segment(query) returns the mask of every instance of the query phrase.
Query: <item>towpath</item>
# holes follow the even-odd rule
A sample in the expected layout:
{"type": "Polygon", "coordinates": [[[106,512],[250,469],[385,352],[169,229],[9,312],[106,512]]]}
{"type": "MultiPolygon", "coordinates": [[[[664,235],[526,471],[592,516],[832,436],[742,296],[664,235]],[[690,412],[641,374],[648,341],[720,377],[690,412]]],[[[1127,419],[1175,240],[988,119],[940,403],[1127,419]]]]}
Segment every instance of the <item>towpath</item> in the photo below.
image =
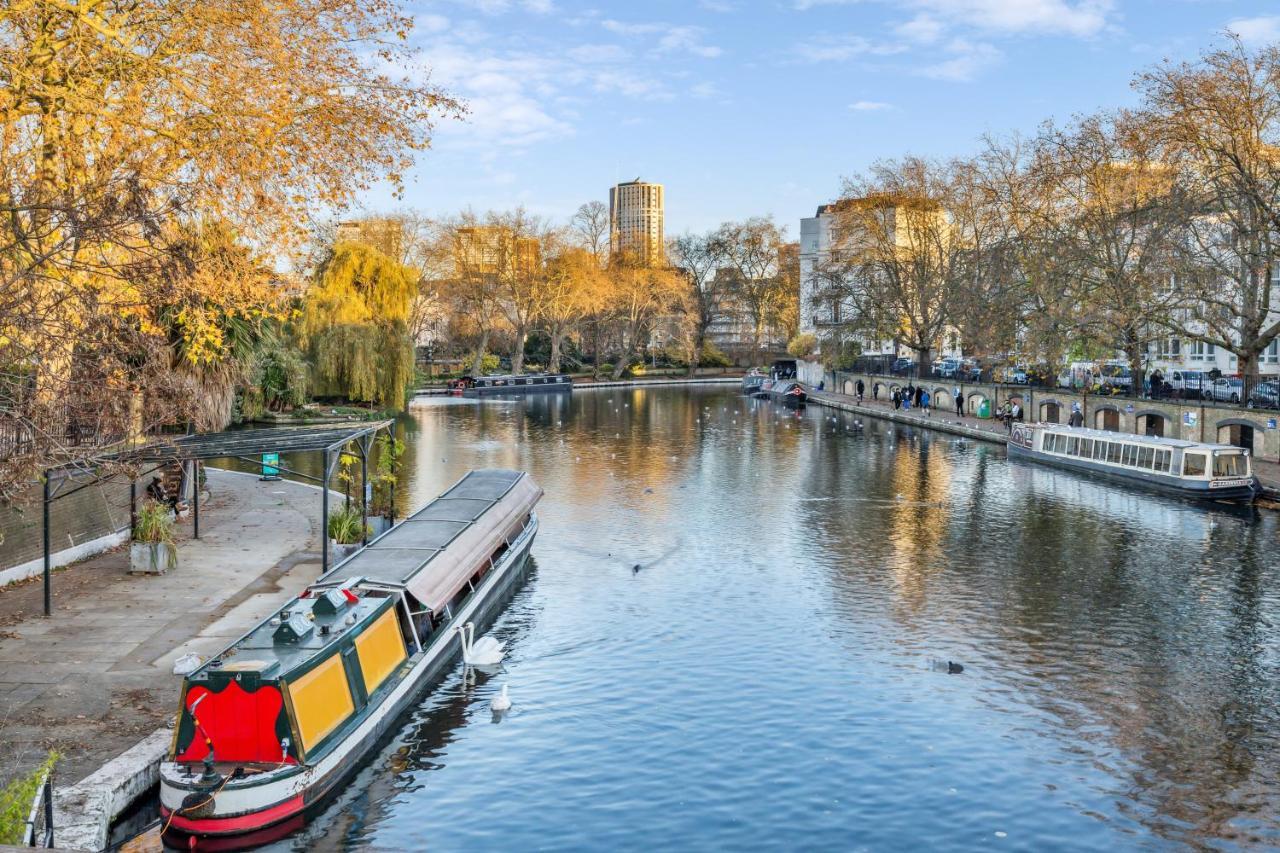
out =
{"type": "Polygon", "coordinates": [[[181,679],[172,672],[173,660],[188,651],[206,655],[229,643],[317,577],[319,570],[320,493],[314,488],[288,481],[262,482],[253,476],[208,469],[209,498],[201,505],[201,540],[192,540],[190,519],[178,525],[179,568],[163,576],[129,576],[127,548],[120,548],[54,573],[53,617],[42,617],[42,583],[37,579],[0,591],[0,766],[8,773],[36,766],[52,748],[64,755],[56,773],[59,786],[74,783],[174,719],[181,679]]]}
{"type": "MultiPolygon", "coordinates": [[[[1007,434],[1002,423],[998,420],[956,415],[954,409],[932,410],[929,416],[914,408],[906,411],[894,409],[891,402],[882,399],[874,401],[868,393],[861,402],[855,396],[827,391],[810,390],[810,399],[829,407],[886,419],[901,423],[944,431],[986,441],[1003,444],[1007,434]]],[[[1280,464],[1255,458],[1253,462],[1256,474],[1271,500],[1280,499],[1280,464]]]]}

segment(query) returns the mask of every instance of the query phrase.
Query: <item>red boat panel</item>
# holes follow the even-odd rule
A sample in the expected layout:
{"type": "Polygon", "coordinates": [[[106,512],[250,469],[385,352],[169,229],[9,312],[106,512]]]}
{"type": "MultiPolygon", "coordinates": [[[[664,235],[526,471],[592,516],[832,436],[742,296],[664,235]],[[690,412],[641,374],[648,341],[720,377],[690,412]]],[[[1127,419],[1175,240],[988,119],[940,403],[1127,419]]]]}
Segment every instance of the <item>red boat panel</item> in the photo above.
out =
{"type": "MultiPolygon", "coordinates": [[[[216,760],[220,762],[281,762],[282,751],[278,726],[283,708],[283,699],[279,689],[272,685],[264,685],[249,693],[235,681],[230,681],[222,691],[214,692],[202,685],[192,685],[186,693],[186,709],[197,722],[195,736],[174,758],[179,762],[195,762],[203,760],[208,752],[205,737],[212,741],[216,760]]],[[[288,755],[287,763],[296,763],[296,759],[288,755]]]]}

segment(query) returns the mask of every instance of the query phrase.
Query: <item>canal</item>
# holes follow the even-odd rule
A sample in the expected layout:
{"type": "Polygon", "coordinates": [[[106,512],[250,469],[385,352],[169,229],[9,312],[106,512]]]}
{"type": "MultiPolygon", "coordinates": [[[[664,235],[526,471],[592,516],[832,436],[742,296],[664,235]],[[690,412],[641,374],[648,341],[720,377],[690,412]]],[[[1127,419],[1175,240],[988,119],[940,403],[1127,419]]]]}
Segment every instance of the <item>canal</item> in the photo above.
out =
{"type": "Polygon", "coordinates": [[[1210,509],[1005,459],[1002,448],[811,408],[798,416],[717,387],[578,391],[517,401],[421,400],[406,418],[406,498],[418,507],[474,466],[526,468],[546,489],[530,578],[491,632],[509,645],[504,672],[466,683],[459,668],[428,697],[336,803],[276,849],[482,850],[545,849],[1116,849],[1280,845],[1280,563],[1275,515],[1210,509]],[[505,681],[515,709],[496,723],[487,705],[505,681]]]}

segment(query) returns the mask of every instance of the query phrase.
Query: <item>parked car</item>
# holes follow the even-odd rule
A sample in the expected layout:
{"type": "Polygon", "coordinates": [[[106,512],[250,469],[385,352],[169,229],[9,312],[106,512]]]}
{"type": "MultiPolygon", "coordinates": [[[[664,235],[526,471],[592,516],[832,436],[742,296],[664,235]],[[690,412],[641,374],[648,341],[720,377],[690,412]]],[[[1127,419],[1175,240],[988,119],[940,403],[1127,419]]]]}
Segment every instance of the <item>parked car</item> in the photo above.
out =
{"type": "Polygon", "coordinates": [[[1240,378],[1224,378],[1215,379],[1209,390],[1210,395],[1215,401],[1235,403],[1239,403],[1244,395],[1244,385],[1240,378]]]}
{"type": "Polygon", "coordinates": [[[1112,393],[1128,393],[1132,389],[1133,379],[1131,370],[1128,366],[1114,363],[1109,363],[1101,366],[1097,374],[1097,381],[1103,392],[1112,393]]]}
{"type": "Polygon", "coordinates": [[[933,369],[934,375],[943,378],[955,378],[959,373],[961,369],[961,360],[953,357],[948,357],[934,364],[933,369]]]}
{"type": "Polygon", "coordinates": [[[1023,385],[1028,384],[1029,380],[1028,371],[1024,368],[1019,367],[1008,369],[1005,374],[1006,382],[1013,384],[1019,384],[1023,385]]]}
{"type": "Polygon", "coordinates": [[[906,375],[910,374],[914,375],[917,366],[915,362],[908,358],[898,358],[893,363],[891,369],[891,373],[895,375],[906,375]]]}
{"type": "Polygon", "coordinates": [[[1259,383],[1250,391],[1246,404],[1248,408],[1280,408],[1280,382],[1273,380],[1259,383]]]}
{"type": "Polygon", "coordinates": [[[1198,399],[1207,396],[1212,382],[1203,371],[1195,370],[1187,370],[1177,369],[1170,372],[1165,379],[1173,396],[1183,399],[1198,399]]]}

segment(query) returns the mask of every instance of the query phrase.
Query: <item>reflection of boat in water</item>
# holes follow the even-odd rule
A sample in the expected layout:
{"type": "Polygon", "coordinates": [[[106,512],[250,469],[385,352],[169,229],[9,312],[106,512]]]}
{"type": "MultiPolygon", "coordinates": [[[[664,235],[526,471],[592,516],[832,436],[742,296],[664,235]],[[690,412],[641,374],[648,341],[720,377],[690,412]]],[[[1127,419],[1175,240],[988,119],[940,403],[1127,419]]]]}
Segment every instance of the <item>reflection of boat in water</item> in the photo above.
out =
{"type": "Polygon", "coordinates": [[[1238,447],[1151,436],[1143,436],[1053,424],[1015,425],[1007,443],[1010,456],[1030,459],[1198,499],[1252,502],[1258,490],[1248,452],[1238,447]]]}
{"type": "Polygon", "coordinates": [[[572,390],[572,378],[565,374],[523,374],[521,375],[487,376],[478,377],[464,376],[449,383],[450,392],[456,395],[469,396],[487,396],[491,395],[554,392],[568,392],[572,390]]]}
{"type": "Polygon", "coordinates": [[[468,623],[486,626],[522,572],[539,523],[533,509],[543,492],[524,472],[483,469],[469,473],[443,495],[348,558],[262,624],[184,679],[180,715],[169,757],[161,766],[161,814],[171,830],[187,836],[213,837],[224,847],[261,843],[284,827],[296,829],[300,815],[335,792],[393,727],[399,714],[457,658],[461,648],[454,629],[468,623]]]}
{"type": "Polygon", "coordinates": [[[766,380],[765,376],[754,368],[744,376],[742,382],[742,392],[744,395],[753,396],[759,391],[762,385],[766,380]]]}

